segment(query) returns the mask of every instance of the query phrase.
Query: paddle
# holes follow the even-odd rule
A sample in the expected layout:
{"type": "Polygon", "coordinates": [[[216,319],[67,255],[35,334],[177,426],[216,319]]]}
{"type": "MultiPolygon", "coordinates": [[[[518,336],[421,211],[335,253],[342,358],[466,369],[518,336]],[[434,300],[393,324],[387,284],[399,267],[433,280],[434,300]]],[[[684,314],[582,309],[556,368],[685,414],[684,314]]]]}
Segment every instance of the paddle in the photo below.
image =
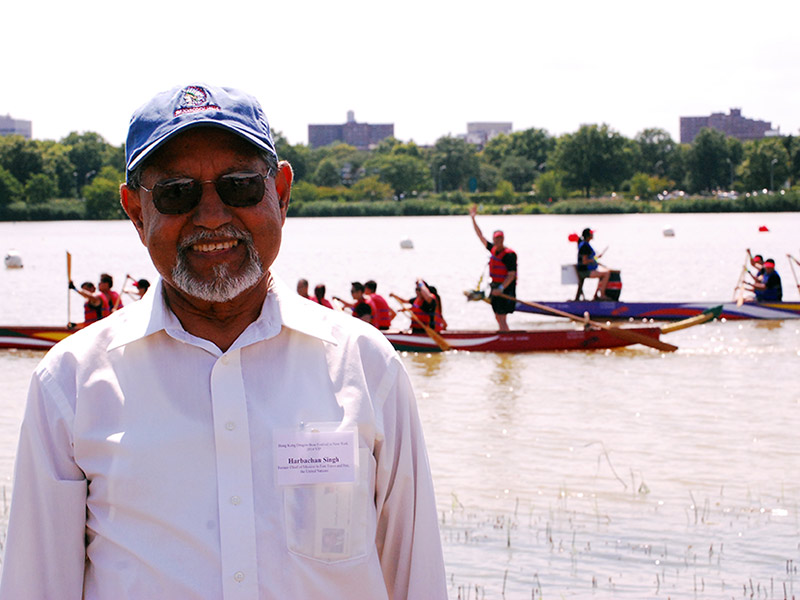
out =
{"type": "MultiPolygon", "coordinates": [[[[428,326],[414,313],[412,309],[403,307],[401,306],[400,312],[407,312],[413,320],[423,328],[425,332],[437,345],[442,351],[447,351],[452,349],[451,347],[445,339],[433,329],[428,326]]],[[[408,304],[407,301],[399,297],[393,293],[389,295],[402,305],[408,304]]]]}
{"type": "Polygon", "coordinates": [[[794,263],[797,263],[800,267],[800,261],[799,261],[789,254],[787,252],[787,257],[789,260],[790,267],[799,292],[800,290],[800,283],[794,269],[794,263]]]}
{"type": "Polygon", "coordinates": [[[748,271],[748,266],[750,261],[748,253],[748,257],[745,260],[737,285],[735,289],[735,294],[736,302],[737,306],[742,306],[744,302],[744,288],[745,276],[748,271]]]}
{"type": "Polygon", "coordinates": [[[523,301],[508,295],[500,293],[497,297],[513,300],[524,305],[578,322],[592,326],[606,331],[612,335],[619,338],[633,343],[637,343],[661,350],[671,352],[677,350],[677,346],[672,345],[636,332],[617,327],[607,325],[552,308],[548,306],[534,302],[523,301]]]}
{"type": "Polygon", "coordinates": [[[723,305],[717,305],[708,309],[697,315],[672,323],[661,326],[662,333],[668,333],[700,324],[704,323],[713,319],[718,319],[722,313],[723,305]]]}
{"type": "MultiPolygon", "coordinates": [[[[68,316],[67,321],[68,327],[72,325],[71,320],[71,290],[68,286],[67,293],[68,298],[67,307],[68,316]]],[[[68,284],[71,280],[71,255],[69,251],[66,251],[66,256],[67,274],[68,284]]]]}

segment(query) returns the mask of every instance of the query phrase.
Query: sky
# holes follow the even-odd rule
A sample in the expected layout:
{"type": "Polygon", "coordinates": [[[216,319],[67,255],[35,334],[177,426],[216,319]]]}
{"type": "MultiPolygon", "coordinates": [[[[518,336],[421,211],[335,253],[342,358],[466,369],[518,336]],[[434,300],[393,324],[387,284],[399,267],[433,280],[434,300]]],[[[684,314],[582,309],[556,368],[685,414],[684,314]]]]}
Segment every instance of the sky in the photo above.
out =
{"type": "Polygon", "coordinates": [[[350,109],[358,122],[394,123],[397,139],[430,145],[443,135],[465,134],[468,121],[510,121],[515,131],[536,127],[555,135],[577,131],[581,124],[605,123],[628,138],[651,126],[664,129],[679,142],[679,116],[702,116],[739,107],[745,117],[769,121],[785,135],[800,132],[800,45],[796,30],[800,12],[798,0],[726,1],[581,0],[541,1],[408,0],[404,2],[288,0],[284,2],[227,0],[223,2],[156,0],[129,2],[100,1],[26,0],[5,5],[0,43],[0,114],[32,121],[34,139],[58,139],[73,131],[96,131],[112,144],[124,143],[130,114],[154,94],[174,86],[202,82],[240,88],[258,97],[273,127],[294,144],[307,142],[307,124],[343,123],[350,109]]]}

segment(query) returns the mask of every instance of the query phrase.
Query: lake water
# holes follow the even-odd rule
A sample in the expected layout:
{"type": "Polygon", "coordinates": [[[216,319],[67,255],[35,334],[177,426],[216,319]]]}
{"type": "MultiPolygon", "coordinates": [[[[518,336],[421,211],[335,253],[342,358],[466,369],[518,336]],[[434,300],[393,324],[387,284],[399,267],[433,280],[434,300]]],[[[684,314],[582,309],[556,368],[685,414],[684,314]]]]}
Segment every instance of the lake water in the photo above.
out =
{"type": "MultiPolygon", "coordinates": [[[[800,321],[766,322],[712,323],[664,336],[681,349],[671,355],[638,346],[614,351],[519,354],[456,353],[403,356],[416,388],[436,487],[451,598],[782,598],[800,594],[800,452],[800,321]]],[[[622,271],[623,300],[730,300],[748,248],[776,259],[787,301],[800,301],[786,254],[800,255],[800,213],[778,214],[569,216],[481,216],[478,221],[487,235],[499,227],[520,257],[519,297],[534,300],[564,300],[574,295],[574,287],[560,285],[560,264],[574,261],[575,249],[567,235],[592,226],[598,252],[608,246],[603,262],[622,271]],[[675,230],[674,238],[661,235],[666,226],[675,230]]],[[[487,260],[466,216],[421,218],[289,219],[275,271],[292,285],[300,276],[328,286],[328,295],[349,296],[350,281],[376,278],[380,292],[410,296],[417,276],[439,287],[450,328],[493,328],[495,319],[485,303],[466,301],[462,292],[476,285],[487,260]],[[401,239],[412,239],[414,250],[401,250],[401,239]]],[[[112,273],[119,289],[126,275],[155,279],[155,273],[132,227],[127,222],[0,223],[0,250],[17,249],[25,260],[24,270],[0,270],[0,324],[64,324],[68,309],[65,250],[72,252],[72,279],[97,281],[100,272],[112,273]]],[[[0,469],[6,510],[16,442],[29,375],[42,353],[0,351],[0,469]]],[[[512,327],[533,327],[549,318],[517,313],[509,318],[512,327]]],[[[73,293],[70,319],[82,321],[82,304],[73,293]]]]}

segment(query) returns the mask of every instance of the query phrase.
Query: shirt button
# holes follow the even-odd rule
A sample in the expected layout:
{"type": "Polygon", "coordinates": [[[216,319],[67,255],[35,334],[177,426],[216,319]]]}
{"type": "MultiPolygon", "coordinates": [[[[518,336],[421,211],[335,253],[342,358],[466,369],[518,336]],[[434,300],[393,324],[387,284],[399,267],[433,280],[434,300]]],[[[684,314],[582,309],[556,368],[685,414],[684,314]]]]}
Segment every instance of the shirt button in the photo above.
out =
{"type": "Polygon", "coordinates": [[[234,580],[238,582],[242,582],[245,578],[245,574],[241,571],[239,571],[234,574],[234,580]]]}
{"type": "Polygon", "coordinates": [[[236,426],[234,422],[233,421],[229,421],[225,423],[225,428],[230,431],[234,430],[236,426]]]}
{"type": "Polygon", "coordinates": [[[239,505],[241,502],[241,498],[238,496],[233,495],[230,499],[231,504],[235,505],[239,505]]]}

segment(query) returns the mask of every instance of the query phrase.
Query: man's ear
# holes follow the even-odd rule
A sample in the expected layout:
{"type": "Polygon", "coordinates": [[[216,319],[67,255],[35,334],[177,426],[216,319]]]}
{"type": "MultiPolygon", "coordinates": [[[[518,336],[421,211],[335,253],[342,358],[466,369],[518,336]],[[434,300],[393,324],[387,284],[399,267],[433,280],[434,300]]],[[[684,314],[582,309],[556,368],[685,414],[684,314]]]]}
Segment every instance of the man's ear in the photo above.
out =
{"type": "Polygon", "coordinates": [[[291,165],[286,161],[279,161],[278,168],[275,177],[275,183],[281,209],[284,213],[288,209],[291,193],[291,188],[293,180],[293,171],[291,165]]]}
{"type": "Polygon", "coordinates": [[[132,222],[140,236],[143,240],[143,229],[142,210],[141,203],[138,191],[131,190],[125,183],[120,185],[120,201],[123,209],[132,222]]]}

